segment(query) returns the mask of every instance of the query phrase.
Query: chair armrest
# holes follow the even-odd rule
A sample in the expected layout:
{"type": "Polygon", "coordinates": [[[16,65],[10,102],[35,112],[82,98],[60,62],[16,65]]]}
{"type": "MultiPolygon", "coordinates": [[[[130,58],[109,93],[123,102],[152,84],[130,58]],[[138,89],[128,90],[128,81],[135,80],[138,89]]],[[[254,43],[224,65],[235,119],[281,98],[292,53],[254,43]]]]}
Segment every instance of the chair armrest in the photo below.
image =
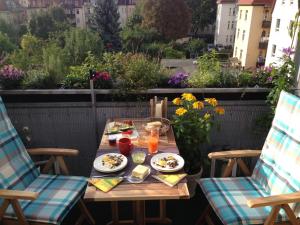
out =
{"type": "Polygon", "coordinates": [[[79,151],[75,149],[71,149],[55,148],[34,148],[30,149],[27,149],[28,153],[31,155],[43,155],[60,156],[77,156],[79,153],[79,151]]]}
{"type": "Polygon", "coordinates": [[[211,159],[216,159],[233,158],[252,157],[255,157],[260,155],[261,154],[261,150],[230,150],[232,151],[227,151],[213,152],[208,154],[208,157],[211,159]]]}
{"type": "Polygon", "coordinates": [[[247,205],[251,208],[261,207],[268,206],[273,206],[286,204],[300,202],[300,192],[293,192],[295,193],[277,195],[265,197],[262,197],[248,200],[247,203],[247,205]]]}
{"type": "Polygon", "coordinates": [[[22,191],[16,190],[12,190],[0,189],[0,198],[9,199],[9,200],[16,199],[33,200],[37,199],[37,198],[39,194],[36,192],[22,191]]]}

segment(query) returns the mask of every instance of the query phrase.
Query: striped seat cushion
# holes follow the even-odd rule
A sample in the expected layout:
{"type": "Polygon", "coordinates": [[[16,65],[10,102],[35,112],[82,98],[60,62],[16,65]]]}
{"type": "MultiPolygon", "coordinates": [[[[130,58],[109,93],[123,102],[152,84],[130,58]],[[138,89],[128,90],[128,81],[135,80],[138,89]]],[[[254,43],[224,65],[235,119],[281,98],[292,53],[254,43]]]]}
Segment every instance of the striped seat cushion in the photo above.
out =
{"type": "Polygon", "coordinates": [[[35,166],[33,162],[29,156],[21,140],[7,115],[7,113],[3,102],[0,96],[0,189],[15,189],[22,190],[26,188],[39,174],[39,172],[35,166]]]}
{"type": "MultiPolygon", "coordinates": [[[[38,192],[39,194],[38,198],[33,201],[23,200],[19,201],[22,209],[27,220],[30,221],[54,224],[60,224],[63,219],[80,198],[85,190],[86,185],[87,183],[86,178],[81,177],[67,176],[41,175],[31,183],[25,190],[28,191],[38,192]]],[[[15,215],[11,206],[6,210],[5,218],[15,218],[15,215]]]]}
{"type": "MultiPolygon", "coordinates": [[[[263,224],[265,220],[270,213],[272,207],[250,208],[247,206],[247,202],[249,199],[268,196],[268,194],[256,181],[249,177],[238,177],[234,178],[206,178],[199,181],[200,186],[202,189],[210,204],[221,221],[226,225],[240,225],[259,224],[263,224]]],[[[276,221],[285,221],[286,217],[285,213],[281,210],[279,215],[276,221]]]]}

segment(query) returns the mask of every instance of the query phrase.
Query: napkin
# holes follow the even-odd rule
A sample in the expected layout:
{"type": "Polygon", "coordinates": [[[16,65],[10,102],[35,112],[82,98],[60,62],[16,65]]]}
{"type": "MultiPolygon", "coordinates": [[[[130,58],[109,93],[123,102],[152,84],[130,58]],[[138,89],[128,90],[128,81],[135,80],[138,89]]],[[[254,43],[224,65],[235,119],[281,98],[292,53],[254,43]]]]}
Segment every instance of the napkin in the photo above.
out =
{"type": "Polygon", "coordinates": [[[185,177],[188,175],[184,173],[180,174],[160,174],[152,175],[152,177],[166,184],[171,187],[175,186],[178,183],[185,177]]]}
{"type": "Polygon", "coordinates": [[[107,192],[108,192],[118,185],[120,183],[123,181],[123,178],[93,178],[89,180],[89,183],[93,185],[98,189],[106,193],[107,192]]]}

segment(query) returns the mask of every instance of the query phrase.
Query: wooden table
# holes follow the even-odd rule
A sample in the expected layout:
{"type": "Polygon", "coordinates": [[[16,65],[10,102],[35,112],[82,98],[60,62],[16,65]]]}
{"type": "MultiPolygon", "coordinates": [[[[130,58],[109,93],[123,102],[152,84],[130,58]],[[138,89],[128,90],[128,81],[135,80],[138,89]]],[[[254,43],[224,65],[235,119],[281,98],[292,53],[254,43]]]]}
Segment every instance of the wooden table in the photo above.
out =
{"type": "MultiPolygon", "coordinates": [[[[85,201],[92,201],[96,202],[105,201],[110,201],[112,209],[112,220],[109,224],[117,225],[118,224],[134,224],[143,225],[146,223],[159,223],[168,224],[172,221],[166,217],[166,200],[171,199],[189,199],[189,192],[186,183],[180,183],[172,188],[162,183],[152,183],[134,184],[122,183],[108,193],[105,193],[92,186],[87,187],[84,197],[85,201]],[[118,201],[133,201],[133,220],[124,221],[119,219],[118,206],[118,201]],[[145,200],[160,200],[160,216],[156,218],[145,218],[145,200]]],[[[160,137],[159,147],[159,151],[172,152],[178,153],[178,149],[175,140],[173,131],[171,128],[166,135],[160,137]]],[[[129,119],[133,121],[138,131],[140,136],[145,136],[147,135],[142,126],[144,124],[150,120],[146,119],[129,119]]],[[[103,135],[99,147],[103,151],[108,151],[117,147],[109,145],[107,135],[103,135]]],[[[146,143],[140,140],[136,140],[132,143],[137,147],[147,147],[146,143]]],[[[127,118],[125,119],[115,119],[114,121],[128,120],[127,118]]],[[[107,127],[108,122],[113,121],[108,119],[106,126],[107,127]]]]}

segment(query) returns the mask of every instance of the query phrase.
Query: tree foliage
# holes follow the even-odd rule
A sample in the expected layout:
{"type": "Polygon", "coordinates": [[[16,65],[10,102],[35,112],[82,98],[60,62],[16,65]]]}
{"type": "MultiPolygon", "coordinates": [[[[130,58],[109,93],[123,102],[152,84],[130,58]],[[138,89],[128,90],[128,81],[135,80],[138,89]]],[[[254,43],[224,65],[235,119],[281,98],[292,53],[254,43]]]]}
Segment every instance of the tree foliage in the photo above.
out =
{"type": "Polygon", "coordinates": [[[216,1],[206,0],[186,0],[187,3],[192,12],[192,25],[191,30],[192,34],[197,35],[198,31],[203,29],[209,25],[214,23],[215,22],[216,12],[216,1]]]}
{"type": "Polygon", "coordinates": [[[8,36],[0,31],[0,54],[6,54],[11,52],[16,49],[16,47],[10,40],[8,36]]]}
{"type": "Polygon", "coordinates": [[[21,36],[27,32],[27,29],[25,25],[21,24],[15,24],[17,23],[12,24],[0,18],[0,32],[7,35],[11,42],[16,45],[19,43],[21,36]]]}
{"type": "Polygon", "coordinates": [[[68,60],[68,65],[77,65],[81,64],[88,55],[89,52],[96,56],[101,56],[101,55],[103,51],[103,43],[101,39],[97,33],[90,31],[77,28],[72,28],[64,33],[64,43],[65,41],[64,51],[68,60]]]}
{"type": "Polygon", "coordinates": [[[176,39],[184,37],[188,34],[191,24],[191,20],[190,11],[185,1],[186,0],[145,0],[143,7],[142,14],[144,18],[143,22],[143,26],[147,28],[155,28],[159,32],[167,39],[176,39]]]}
{"type": "Polygon", "coordinates": [[[115,1],[109,0],[97,0],[96,5],[94,10],[94,14],[91,20],[92,20],[92,28],[96,30],[100,35],[103,39],[106,50],[111,51],[117,51],[121,49],[120,29],[119,16],[120,18],[118,11],[115,1]]]}
{"type": "Polygon", "coordinates": [[[29,21],[28,26],[30,33],[35,36],[44,39],[48,39],[51,33],[53,33],[65,29],[66,17],[66,16],[63,9],[58,7],[53,7],[55,8],[51,8],[49,11],[43,12],[39,12],[32,15],[29,21]]]}

